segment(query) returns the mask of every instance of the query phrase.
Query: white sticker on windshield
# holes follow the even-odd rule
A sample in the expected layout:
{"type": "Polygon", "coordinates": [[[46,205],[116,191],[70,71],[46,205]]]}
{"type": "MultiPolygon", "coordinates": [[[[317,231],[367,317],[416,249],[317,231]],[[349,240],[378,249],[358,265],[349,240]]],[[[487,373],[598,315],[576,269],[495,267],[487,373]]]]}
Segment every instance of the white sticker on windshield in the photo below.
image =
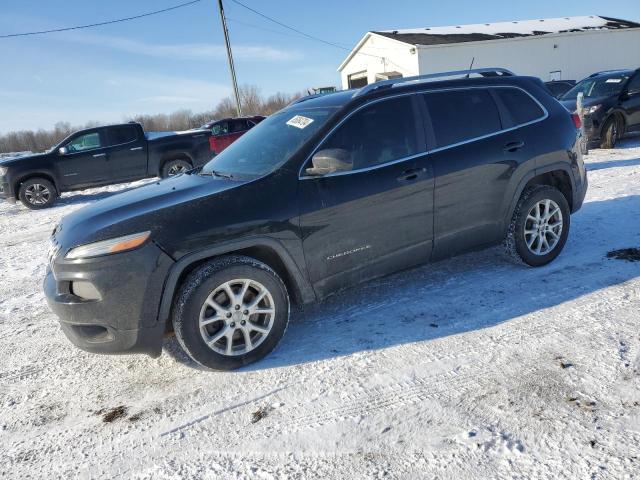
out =
{"type": "Polygon", "coordinates": [[[611,79],[607,79],[605,83],[621,83],[622,81],[622,79],[618,78],[609,78],[611,79]]]}
{"type": "Polygon", "coordinates": [[[296,115],[286,122],[286,124],[300,129],[303,129],[312,123],[314,120],[310,118],[298,115],[296,115]]]}

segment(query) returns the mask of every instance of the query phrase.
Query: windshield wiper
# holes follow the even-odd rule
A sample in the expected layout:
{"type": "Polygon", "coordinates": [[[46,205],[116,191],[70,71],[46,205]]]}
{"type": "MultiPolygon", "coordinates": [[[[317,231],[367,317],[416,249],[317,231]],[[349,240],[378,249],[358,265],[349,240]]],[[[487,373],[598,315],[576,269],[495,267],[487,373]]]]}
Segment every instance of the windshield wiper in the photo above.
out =
{"type": "Polygon", "coordinates": [[[211,172],[201,172],[200,175],[209,175],[227,179],[231,179],[234,177],[230,174],[224,173],[213,170],[209,171],[211,172]]]}

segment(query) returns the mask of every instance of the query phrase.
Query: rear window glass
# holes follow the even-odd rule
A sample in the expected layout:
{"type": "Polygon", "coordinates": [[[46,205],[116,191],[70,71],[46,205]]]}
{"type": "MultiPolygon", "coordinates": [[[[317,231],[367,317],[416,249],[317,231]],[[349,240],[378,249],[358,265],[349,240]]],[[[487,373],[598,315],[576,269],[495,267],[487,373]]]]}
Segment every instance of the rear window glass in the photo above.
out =
{"type": "Polygon", "coordinates": [[[520,90],[513,88],[495,88],[495,92],[501,100],[511,116],[515,125],[524,124],[540,118],[545,114],[540,106],[527,94],[520,90]]]}
{"type": "Polygon", "coordinates": [[[468,90],[460,90],[429,93],[425,94],[426,101],[435,133],[437,146],[442,147],[469,140],[500,131],[502,127],[498,110],[496,104],[488,91],[483,89],[470,89],[468,90]]]}
{"type": "Polygon", "coordinates": [[[109,141],[110,145],[115,145],[127,143],[131,142],[137,139],[137,128],[132,126],[124,126],[122,127],[113,127],[108,129],[109,141]]]}

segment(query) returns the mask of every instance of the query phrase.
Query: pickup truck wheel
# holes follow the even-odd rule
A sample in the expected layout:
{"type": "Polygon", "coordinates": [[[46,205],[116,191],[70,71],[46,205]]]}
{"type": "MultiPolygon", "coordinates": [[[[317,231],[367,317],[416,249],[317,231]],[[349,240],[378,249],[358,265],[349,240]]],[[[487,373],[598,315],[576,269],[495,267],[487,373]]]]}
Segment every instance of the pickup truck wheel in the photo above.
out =
{"type": "Polygon", "coordinates": [[[184,160],[176,159],[174,160],[170,160],[165,163],[162,169],[162,178],[165,178],[183,173],[191,169],[192,167],[190,163],[184,160]]]}
{"type": "Polygon", "coordinates": [[[523,192],[514,212],[505,243],[506,251],[517,261],[536,267],[546,265],[555,259],[561,252],[566,242],[570,226],[570,212],[568,202],[562,193],[556,188],[545,185],[529,187],[523,192]]]}
{"type": "Polygon", "coordinates": [[[58,195],[55,187],[49,180],[42,178],[31,178],[20,185],[19,192],[19,198],[24,205],[30,209],[42,209],[51,207],[55,202],[58,195]]]}
{"type": "Polygon", "coordinates": [[[265,264],[249,257],[239,256],[227,256],[212,261],[198,268],[186,278],[174,306],[173,323],[175,334],[180,345],[193,360],[204,367],[216,370],[232,370],[259,360],[273,350],[284,334],[289,320],[289,299],[285,285],[275,272],[265,264]]]}

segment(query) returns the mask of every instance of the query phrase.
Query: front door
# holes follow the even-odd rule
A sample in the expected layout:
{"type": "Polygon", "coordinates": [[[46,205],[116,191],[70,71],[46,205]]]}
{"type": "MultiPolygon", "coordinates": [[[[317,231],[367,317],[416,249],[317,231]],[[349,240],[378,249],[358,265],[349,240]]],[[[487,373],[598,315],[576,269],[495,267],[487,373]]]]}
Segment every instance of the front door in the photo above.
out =
{"type": "Polygon", "coordinates": [[[111,177],[114,182],[119,182],[143,178],[147,175],[147,142],[145,138],[140,136],[142,132],[137,125],[123,125],[105,128],[109,145],[107,150],[109,166],[111,173],[111,177]]]}
{"type": "Polygon", "coordinates": [[[303,237],[303,247],[311,281],[319,295],[323,296],[357,282],[396,271],[428,260],[431,255],[433,210],[433,173],[426,150],[424,131],[414,96],[405,95],[371,103],[357,111],[335,129],[315,151],[340,151],[353,166],[350,170],[319,176],[306,176],[306,167],[302,170],[299,182],[300,225],[303,237]]]}
{"type": "Polygon", "coordinates": [[[65,153],[60,153],[56,162],[56,167],[65,188],[77,188],[94,184],[106,183],[110,175],[106,145],[103,131],[99,130],[81,132],[73,137],[63,146],[65,153]]]}
{"type": "Polygon", "coordinates": [[[640,130],[640,73],[637,73],[629,82],[626,88],[626,92],[622,101],[622,106],[626,113],[627,129],[630,131],[636,131],[640,130]]]}

